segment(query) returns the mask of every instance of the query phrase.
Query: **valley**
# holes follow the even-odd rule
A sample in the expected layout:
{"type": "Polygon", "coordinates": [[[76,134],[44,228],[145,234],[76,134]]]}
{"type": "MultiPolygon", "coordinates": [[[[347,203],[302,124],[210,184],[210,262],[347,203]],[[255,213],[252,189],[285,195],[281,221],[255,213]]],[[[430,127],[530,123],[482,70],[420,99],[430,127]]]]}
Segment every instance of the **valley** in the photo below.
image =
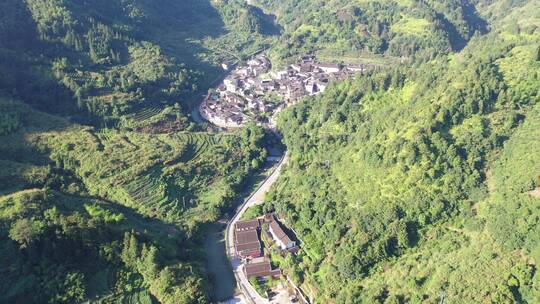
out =
{"type": "Polygon", "coordinates": [[[308,0],[121,0],[7,0],[0,2],[0,277],[0,303],[154,303],[340,303],[535,303],[540,297],[538,263],[540,257],[539,160],[540,92],[540,2],[532,0],[386,0],[382,1],[308,0]]]}

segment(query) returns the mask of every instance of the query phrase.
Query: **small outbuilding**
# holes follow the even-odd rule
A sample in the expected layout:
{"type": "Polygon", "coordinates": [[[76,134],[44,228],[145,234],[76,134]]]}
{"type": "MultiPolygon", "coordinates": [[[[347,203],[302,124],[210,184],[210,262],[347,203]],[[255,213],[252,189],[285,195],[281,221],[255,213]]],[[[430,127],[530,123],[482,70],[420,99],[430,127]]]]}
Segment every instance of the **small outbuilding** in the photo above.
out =
{"type": "Polygon", "coordinates": [[[277,278],[280,276],[281,272],[279,268],[273,269],[269,260],[264,258],[259,258],[253,260],[245,265],[244,270],[245,274],[248,279],[255,277],[256,278],[263,278],[272,277],[277,278]]]}

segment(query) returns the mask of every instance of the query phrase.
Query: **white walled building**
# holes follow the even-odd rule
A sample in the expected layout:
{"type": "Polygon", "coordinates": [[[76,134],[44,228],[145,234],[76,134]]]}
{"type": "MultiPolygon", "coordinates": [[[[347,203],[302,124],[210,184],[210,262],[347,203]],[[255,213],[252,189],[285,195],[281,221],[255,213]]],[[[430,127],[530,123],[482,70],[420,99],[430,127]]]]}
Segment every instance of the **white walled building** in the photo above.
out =
{"type": "Polygon", "coordinates": [[[296,243],[290,239],[284,231],[276,220],[272,220],[269,225],[269,231],[278,245],[279,245],[282,250],[284,250],[292,248],[296,246],[296,243]]]}

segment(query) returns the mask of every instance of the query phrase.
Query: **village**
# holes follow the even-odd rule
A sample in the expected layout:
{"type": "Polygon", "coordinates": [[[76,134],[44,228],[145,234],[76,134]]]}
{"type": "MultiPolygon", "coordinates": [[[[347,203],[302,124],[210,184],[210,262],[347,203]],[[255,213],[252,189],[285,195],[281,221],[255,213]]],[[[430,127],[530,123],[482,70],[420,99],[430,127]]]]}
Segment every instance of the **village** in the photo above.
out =
{"type": "MultiPolygon", "coordinates": [[[[272,264],[272,254],[284,257],[289,254],[296,254],[300,248],[297,243],[285,230],[274,214],[264,214],[266,215],[253,219],[239,221],[235,224],[234,231],[234,246],[236,256],[242,260],[243,266],[243,273],[250,281],[254,285],[264,286],[264,295],[270,299],[275,296],[280,296],[277,292],[272,291],[273,286],[263,283],[272,280],[279,280],[283,275],[281,270],[272,264]]],[[[291,288],[283,293],[281,296],[285,295],[287,302],[297,302],[304,303],[298,292],[291,288]]],[[[285,284],[280,283],[282,290],[285,284]]],[[[285,301],[277,301],[281,303],[285,301]]]]}
{"type": "MultiPolygon", "coordinates": [[[[345,79],[350,76],[376,67],[375,65],[367,64],[356,65],[350,64],[340,65],[333,63],[325,63],[317,61],[314,56],[302,56],[298,62],[289,66],[285,70],[271,71],[272,66],[270,60],[264,55],[260,55],[248,61],[246,66],[236,68],[223,81],[218,87],[209,91],[199,108],[201,116],[216,126],[224,128],[238,128],[251,121],[264,124],[272,124],[272,118],[285,107],[294,103],[305,96],[315,95],[323,92],[331,82],[345,79]]],[[[229,66],[224,63],[223,68],[227,70],[229,66]]]]}

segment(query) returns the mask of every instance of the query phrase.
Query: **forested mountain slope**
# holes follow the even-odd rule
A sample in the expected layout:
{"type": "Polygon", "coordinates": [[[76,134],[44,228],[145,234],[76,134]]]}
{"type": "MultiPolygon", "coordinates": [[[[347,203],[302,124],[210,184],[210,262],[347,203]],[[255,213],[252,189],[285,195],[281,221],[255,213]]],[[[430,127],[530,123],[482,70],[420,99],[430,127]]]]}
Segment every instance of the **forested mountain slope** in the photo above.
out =
{"type": "Polygon", "coordinates": [[[265,210],[276,210],[298,234],[302,248],[298,256],[288,256],[280,267],[302,286],[308,296],[321,303],[374,303],[435,302],[445,296],[445,303],[478,302],[533,302],[540,297],[537,264],[540,254],[538,199],[540,191],[538,147],[540,77],[539,4],[534,0],[411,1],[320,1],[258,0],[253,7],[241,0],[96,0],[0,0],[0,278],[0,303],[208,303],[212,296],[211,286],[202,266],[201,240],[205,223],[214,222],[230,204],[244,180],[265,161],[265,131],[253,125],[231,134],[215,134],[189,120],[191,103],[221,74],[221,61],[240,62],[266,47],[277,64],[313,51],[323,60],[384,63],[385,68],[330,87],[325,94],[305,101],[282,113],[279,124],[290,152],[290,165],[269,197],[265,210]]]}
{"type": "Polygon", "coordinates": [[[267,155],[262,146],[265,134],[261,128],[249,127],[233,134],[219,134],[208,132],[188,121],[189,101],[220,74],[219,63],[223,60],[242,60],[268,42],[276,32],[268,17],[240,1],[213,3],[202,1],[135,1],[8,0],[0,2],[0,242],[0,303],[78,303],[87,301],[101,303],[208,303],[212,294],[211,285],[203,267],[204,253],[199,249],[205,224],[214,221],[227,209],[247,176],[261,165],[267,155]],[[221,44],[222,54],[212,50],[221,44]]]}
{"type": "Polygon", "coordinates": [[[156,221],[152,222],[124,208],[94,199],[66,195],[53,191],[28,190],[0,198],[0,218],[3,228],[9,227],[9,241],[4,234],[0,251],[2,255],[0,260],[3,276],[1,301],[5,303],[78,303],[88,299],[99,300],[103,303],[153,303],[157,299],[161,302],[175,303],[184,302],[206,302],[205,285],[202,278],[192,274],[194,265],[186,262],[186,256],[190,254],[184,235],[173,227],[156,221]],[[182,251],[177,249],[182,245],[182,251]]]}
{"type": "MultiPolygon", "coordinates": [[[[0,5],[0,86],[7,94],[45,110],[78,117],[81,121],[110,126],[123,122],[127,128],[141,125],[138,113],[150,109],[150,114],[157,114],[166,106],[179,105],[184,114],[189,113],[189,101],[203,92],[221,72],[221,60],[241,61],[254,52],[264,47],[275,33],[273,25],[264,14],[240,1],[230,1],[213,4],[207,1],[175,1],[169,0],[157,2],[144,0],[115,1],[33,0],[5,0],[0,5]]],[[[183,120],[183,128],[188,122],[183,120]]]]}
{"type": "Polygon", "coordinates": [[[540,297],[540,277],[537,270],[540,251],[540,201],[539,194],[540,180],[538,128],[540,121],[540,4],[536,1],[482,4],[486,19],[490,22],[491,32],[483,36],[474,37],[462,51],[408,67],[401,66],[368,74],[334,86],[318,98],[308,99],[285,111],[280,118],[279,124],[290,152],[290,163],[268,198],[265,210],[276,210],[295,231],[301,243],[302,251],[297,257],[290,256],[280,264],[316,303],[437,303],[443,297],[445,303],[535,303],[540,297]]]}
{"type": "Polygon", "coordinates": [[[211,290],[202,264],[204,253],[198,249],[203,235],[203,224],[215,221],[229,206],[244,178],[264,160],[265,152],[260,146],[265,134],[259,129],[247,129],[237,134],[223,135],[201,132],[165,134],[149,134],[111,129],[97,130],[91,127],[72,124],[64,119],[37,111],[20,102],[8,99],[0,99],[2,122],[0,126],[0,249],[0,269],[2,274],[0,303],[71,303],[89,300],[110,303],[121,301],[125,303],[207,303],[211,290]]]}
{"type": "Polygon", "coordinates": [[[257,4],[278,16],[278,21],[283,25],[284,33],[279,45],[273,49],[272,55],[277,59],[284,59],[308,52],[315,52],[318,56],[334,60],[365,60],[376,55],[403,58],[430,58],[435,55],[461,49],[475,33],[485,33],[488,25],[478,14],[473,3],[459,0],[446,1],[388,0],[383,1],[305,0],[256,0],[257,4]]]}

